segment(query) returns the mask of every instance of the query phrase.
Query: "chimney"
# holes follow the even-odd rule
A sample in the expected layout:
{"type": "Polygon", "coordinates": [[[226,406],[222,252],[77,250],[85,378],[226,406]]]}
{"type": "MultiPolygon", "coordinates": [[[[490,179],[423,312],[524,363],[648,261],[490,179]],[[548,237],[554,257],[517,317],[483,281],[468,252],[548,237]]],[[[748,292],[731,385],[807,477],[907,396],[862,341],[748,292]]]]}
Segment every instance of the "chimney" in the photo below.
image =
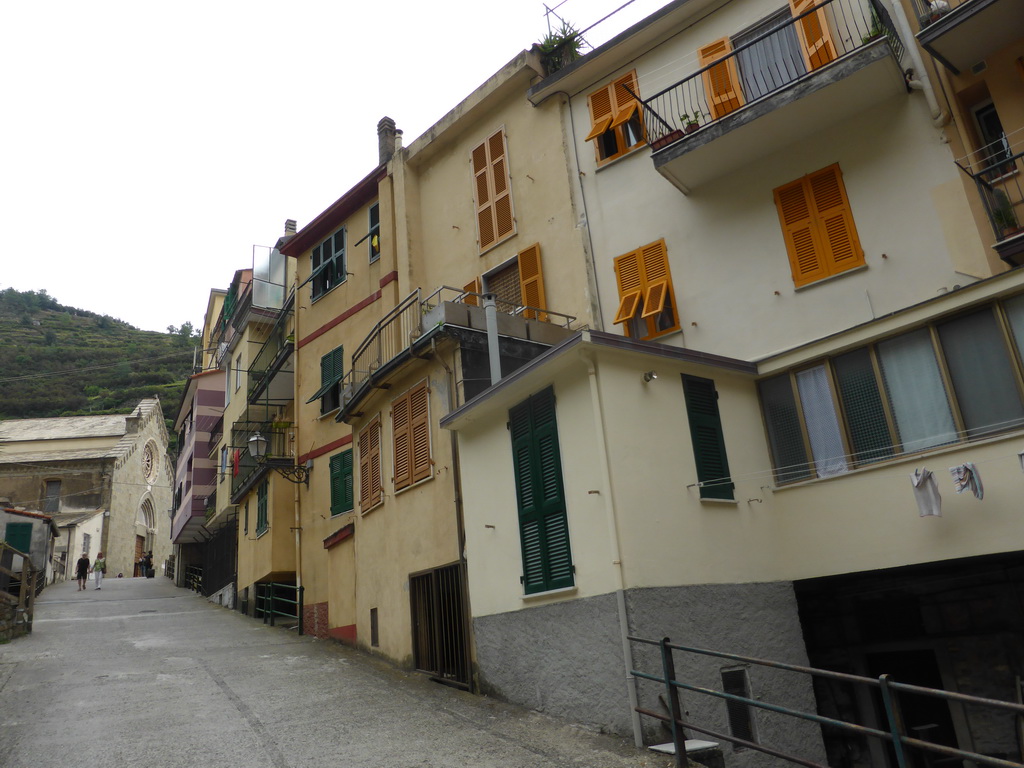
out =
{"type": "Polygon", "coordinates": [[[297,231],[297,224],[296,220],[291,219],[287,219],[284,226],[284,232],[285,236],[295,235],[297,231]]]}
{"type": "Polygon", "coordinates": [[[379,163],[382,165],[388,162],[394,155],[396,150],[396,125],[394,120],[386,116],[379,121],[377,126],[379,157],[379,163]]]}

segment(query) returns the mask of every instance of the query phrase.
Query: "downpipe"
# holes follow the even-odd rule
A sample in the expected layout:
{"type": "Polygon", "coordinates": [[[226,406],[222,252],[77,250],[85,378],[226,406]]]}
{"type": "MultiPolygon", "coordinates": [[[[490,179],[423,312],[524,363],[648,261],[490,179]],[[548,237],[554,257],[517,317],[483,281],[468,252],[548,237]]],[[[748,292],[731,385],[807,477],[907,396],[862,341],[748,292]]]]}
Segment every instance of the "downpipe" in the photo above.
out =
{"type": "Polygon", "coordinates": [[[895,22],[901,37],[906,43],[905,48],[911,59],[913,67],[905,72],[906,85],[911,89],[921,91],[924,95],[929,108],[933,125],[937,128],[942,128],[950,123],[951,116],[939,103],[927,70],[903,7],[899,0],[894,0],[890,5],[890,14],[895,22]]]}

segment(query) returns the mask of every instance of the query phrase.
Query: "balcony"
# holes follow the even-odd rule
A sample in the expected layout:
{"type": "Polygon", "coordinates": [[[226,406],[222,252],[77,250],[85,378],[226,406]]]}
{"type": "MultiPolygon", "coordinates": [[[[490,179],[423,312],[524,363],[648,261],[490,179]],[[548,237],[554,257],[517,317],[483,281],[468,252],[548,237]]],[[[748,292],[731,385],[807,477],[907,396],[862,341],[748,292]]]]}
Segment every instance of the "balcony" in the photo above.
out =
{"type": "Polygon", "coordinates": [[[1024,265],[1024,182],[1020,179],[1024,168],[1024,129],[1021,129],[956,161],[958,166],[974,181],[994,234],[995,241],[993,247],[1003,261],[1012,266],[1024,265]]]}
{"type": "Polygon", "coordinates": [[[249,402],[257,401],[282,403],[291,401],[294,396],[294,363],[292,353],[294,349],[294,337],[288,329],[291,311],[282,311],[268,337],[256,355],[248,371],[248,379],[247,394],[249,402]]]}
{"type": "MultiPolygon", "coordinates": [[[[351,416],[358,416],[358,406],[374,387],[386,388],[386,379],[396,369],[415,356],[427,353],[434,337],[449,328],[463,328],[486,333],[486,318],[481,295],[446,286],[442,286],[424,300],[418,288],[380,320],[353,355],[351,370],[342,379],[341,405],[337,419],[344,422],[351,416]]],[[[570,327],[576,318],[549,310],[510,303],[499,299],[497,303],[497,330],[500,335],[547,345],[555,344],[572,334],[570,327]]]]}
{"type": "Polygon", "coordinates": [[[292,425],[273,421],[270,407],[258,405],[250,405],[240,419],[234,423],[232,430],[229,469],[231,473],[231,503],[236,504],[274,465],[291,466],[293,462],[288,444],[286,429],[292,425]],[[258,463],[249,453],[248,439],[257,432],[264,436],[269,442],[265,461],[258,463]]]}
{"type": "Polygon", "coordinates": [[[954,74],[966,72],[985,60],[991,53],[999,50],[1024,36],[1024,15],[1019,0],[926,0],[913,0],[920,27],[917,39],[922,47],[954,74]]]}
{"type": "Polygon", "coordinates": [[[900,60],[905,50],[887,11],[877,0],[828,0],[793,18],[787,15],[769,21],[749,39],[724,40],[701,49],[704,56],[722,55],[682,81],[642,101],[645,125],[656,169],[685,194],[698,187],[829,128],[907,90],[900,60]]]}

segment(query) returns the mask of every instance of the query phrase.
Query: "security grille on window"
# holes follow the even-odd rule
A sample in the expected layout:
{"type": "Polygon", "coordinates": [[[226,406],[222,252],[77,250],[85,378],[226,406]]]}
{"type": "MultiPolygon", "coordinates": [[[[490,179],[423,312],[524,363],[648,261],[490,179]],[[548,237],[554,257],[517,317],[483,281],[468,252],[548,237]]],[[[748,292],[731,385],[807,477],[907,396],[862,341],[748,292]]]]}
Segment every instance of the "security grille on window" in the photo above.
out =
{"type": "Polygon", "coordinates": [[[263,480],[259,485],[257,491],[257,511],[256,534],[260,535],[269,529],[269,510],[268,495],[269,485],[267,480],[263,480]]]}
{"type": "Polygon", "coordinates": [[[758,383],[777,482],[782,483],[841,474],[855,467],[964,440],[977,439],[1024,427],[1024,373],[1020,362],[1024,347],[1024,295],[866,346],[758,383]]]}
{"type": "MultiPolygon", "coordinates": [[[[515,259],[482,276],[465,285],[463,290],[470,294],[493,293],[497,296],[497,310],[513,314],[521,307],[528,307],[522,314],[526,318],[547,321],[547,314],[535,310],[546,309],[546,302],[540,245],[536,243],[519,252],[515,259]]],[[[466,295],[463,300],[467,305],[478,306],[478,300],[476,295],[466,295]]]]}
{"type": "Polygon", "coordinates": [[[346,257],[346,231],[343,227],[312,249],[311,256],[311,276],[307,281],[312,283],[312,298],[316,299],[329,291],[337,285],[345,281],[347,276],[346,257]]]}
{"type": "MultiPolygon", "coordinates": [[[[754,708],[745,702],[732,699],[725,699],[731,736],[752,743],[758,742],[754,718],[754,708]]],[[[747,668],[729,668],[721,670],[723,693],[747,699],[752,699],[749,677],[747,668]]],[[[734,744],[734,750],[743,749],[742,745],[734,744]]]]}

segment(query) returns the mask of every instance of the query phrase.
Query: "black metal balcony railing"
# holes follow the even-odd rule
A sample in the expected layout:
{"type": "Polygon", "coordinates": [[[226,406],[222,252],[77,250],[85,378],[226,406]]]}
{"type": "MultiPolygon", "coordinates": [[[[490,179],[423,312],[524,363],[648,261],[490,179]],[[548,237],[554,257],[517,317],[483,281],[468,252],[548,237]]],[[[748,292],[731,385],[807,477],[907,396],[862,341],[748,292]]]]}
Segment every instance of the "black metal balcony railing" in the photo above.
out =
{"type": "Polygon", "coordinates": [[[790,85],[810,77],[827,65],[880,40],[889,46],[897,61],[903,56],[903,45],[887,10],[876,0],[826,0],[810,10],[782,22],[765,32],[737,46],[726,55],[716,59],[685,79],[642,101],[647,139],[654,150],[658,150],[790,85]]]}
{"type": "Polygon", "coordinates": [[[1021,249],[1014,249],[1012,254],[1004,253],[1000,246],[1003,241],[1016,241],[1024,236],[1024,182],[1021,177],[1024,170],[1024,127],[983,147],[956,161],[958,166],[974,181],[993,230],[996,242],[996,249],[1004,259],[1016,264],[1021,249]]]}
{"type": "MultiPolygon", "coordinates": [[[[469,305],[473,307],[482,307],[482,295],[443,285],[425,299],[421,299],[421,293],[419,289],[410,294],[378,322],[354,353],[351,368],[341,381],[341,409],[344,414],[348,404],[359,397],[359,393],[368,385],[374,374],[407,352],[418,339],[427,334],[435,321],[432,311],[447,303],[469,305]]],[[[536,321],[569,328],[576,318],[565,314],[541,308],[515,304],[498,299],[496,303],[499,312],[536,321]]]]}
{"type": "Polygon", "coordinates": [[[250,401],[260,396],[267,388],[271,379],[283,366],[294,349],[294,336],[289,331],[290,310],[281,312],[268,337],[253,360],[248,371],[247,395],[250,401]]]}
{"type": "MultiPolygon", "coordinates": [[[[229,462],[229,471],[232,475],[231,482],[231,495],[233,502],[237,494],[251,486],[257,475],[264,473],[276,462],[285,460],[290,464],[292,460],[288,453],[287,434],[281,425],[269,420],[261,422],[250,419],[236,422],[232,430],[232,455],[229,462]],[[250,455],[248,448],[248,441],[258,431],[268,442],[266,460],[260,464],[250,455]]],[[[250,407],[250,415],[254,407],[250,407]]]]}
{"type": "Polygon", "coordinates": [[[925,29],[939,20],[950,11],[970,1],[971,0],[912,0],[912,4],[918,19],[920,29],[925,29]]]}

